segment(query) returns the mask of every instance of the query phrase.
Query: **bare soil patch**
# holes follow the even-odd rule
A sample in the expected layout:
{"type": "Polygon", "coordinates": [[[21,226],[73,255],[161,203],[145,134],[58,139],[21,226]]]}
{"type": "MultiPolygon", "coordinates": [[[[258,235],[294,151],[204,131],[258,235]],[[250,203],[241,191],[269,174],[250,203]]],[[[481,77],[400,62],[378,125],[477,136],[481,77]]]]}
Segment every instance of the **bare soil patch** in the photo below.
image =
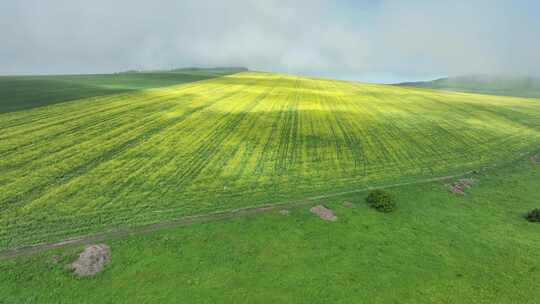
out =
{"type": "Polygon", "coordinates": [[[310,211],[311,212],[317,215],[322,219],[328,221],[335,221],[337,220],[337,216],[334,215],[333,211],[321,205],[317,205],[317,206],[311,208],[310,211]]]}
{"type": "Polygon", "coordinates": [[[529,158],[532,161],[538,164],[540,164],[540,154],[536,154],[538,155],[534,155],[529,158]]]}
{"type": "Polygon", "coordinates": [[[109,263],[111,259],[111,251],[108,245],[102,244],[96,245],[91,245],[85,248],[85,250],[80,254],[78,259],[68,266],[69,268],[73,270],[76,275],[81,276],[93,276],[102,271],[105,265],[109,263]]]}
{"type": "Polygon", "coordinates": [[[450,192],[457,195],[466,195],[465,190],[470,188],[474,185],[475,181],[473,179],[469,178],[462,178],[452,184],[448,184],[447,186],[450,192]]]}

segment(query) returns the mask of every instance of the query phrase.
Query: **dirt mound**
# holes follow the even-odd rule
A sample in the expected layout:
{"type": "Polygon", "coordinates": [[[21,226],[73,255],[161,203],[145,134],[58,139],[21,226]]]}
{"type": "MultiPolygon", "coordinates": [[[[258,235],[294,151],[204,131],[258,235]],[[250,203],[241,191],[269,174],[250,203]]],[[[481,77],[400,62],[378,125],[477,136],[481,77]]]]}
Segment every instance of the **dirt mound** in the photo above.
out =
{"type": "Polygon", "coordinates": [[[540,164],[540,154],[536,154],[538,155],[534,155],[529,158],[532,161],[536,163],[540,164]]]}
{"type": "Polygon", "coordinates": [[[455,194],[461,195],[465,195],[465,190],[472,187],[475,181],[473,179],[467,178],[462,178],[464,179],[460,179],[452,184],[447,185],[449,191],[455,194]]]}
{"type": "Polygon", "coordinates": [[[317,215],[322,219],[328,221],[335,221],[337,220],[337,216],[335,216],[333,212],[329,209],[321,205],[320,205],[313,207],[309,210],[313,213],[317,215]]]}
{"type": "Polygon", "coordinates": [[[87,246],[84,251],[80,254],[78,259],[68,266],[73,270],[76,275],[83,276],[92,276],[98,273],[103,270],[104,266],[110,262],[111,258],[111,250],[107,245],[103,244],[96,245],[87,246]]]}

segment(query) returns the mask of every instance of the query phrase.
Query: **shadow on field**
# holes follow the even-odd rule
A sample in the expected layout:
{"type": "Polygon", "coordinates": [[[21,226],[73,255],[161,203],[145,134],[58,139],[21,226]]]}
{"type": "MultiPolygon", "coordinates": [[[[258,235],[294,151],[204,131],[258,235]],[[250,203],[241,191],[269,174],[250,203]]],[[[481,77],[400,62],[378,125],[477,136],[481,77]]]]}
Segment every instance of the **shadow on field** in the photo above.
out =
{"type": "Polygon", "coordinates": [[[230,73],[206,73],[202,72],[192,73],[150,72],[84,75],[54,75],[32,76],[0,76],[0,114],[29,109],[85,98],[106,96],[116,94],[169,86],[216,78],[235,73],[231,71],[230,73]]]}

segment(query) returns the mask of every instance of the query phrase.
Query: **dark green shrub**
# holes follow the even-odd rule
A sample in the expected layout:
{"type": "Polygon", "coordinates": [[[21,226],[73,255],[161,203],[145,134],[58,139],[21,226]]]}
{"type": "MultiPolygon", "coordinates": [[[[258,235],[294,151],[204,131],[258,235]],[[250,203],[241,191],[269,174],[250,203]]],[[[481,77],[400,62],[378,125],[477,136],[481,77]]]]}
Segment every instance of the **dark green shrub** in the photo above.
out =
{"type": "Polygon", "coordinates": [[[531,222],[540,222],[540,209],[534,209],[527,214],[526,219],[531,222]]]}
{"type": "Polygon", "coordinates": [[[368,195],[366,200],[369,206],[381,212],[389,212],[393,211],[396,207],[396,205],[393,198],[390,194],[385,191],[381,190],[372,190],[368,195]]]}

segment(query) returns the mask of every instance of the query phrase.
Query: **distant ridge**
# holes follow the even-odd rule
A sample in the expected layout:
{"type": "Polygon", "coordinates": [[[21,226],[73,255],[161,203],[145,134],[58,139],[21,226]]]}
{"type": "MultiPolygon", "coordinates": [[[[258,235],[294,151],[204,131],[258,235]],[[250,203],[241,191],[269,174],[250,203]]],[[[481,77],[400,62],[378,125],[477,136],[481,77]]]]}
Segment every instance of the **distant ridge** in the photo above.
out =
{"type": "Polygon", "coordinates": [[[178,73],[176,72],[185,73],[202,72],[206,73],[229,74],[241,72],[249,71],[249,69],[244,67],[212,67],[208,68],[196,67],[183,67],[181,68],[175,68],[167,70],[138,70],[134,69],[115,73],[117,74],[121,74],[144,73],[178,73]]]}
{"type": "Polygon", "coordinates": [[[175,72],[180,71],[197,71],[201,70],[206,71],[213,71],[211,70],[220,71],[233,71],[238,72],[245,71],[249,71],[249,69],[245,67],[212,67],[208,68],[194,67],[186,67],[182,68],[176,68],[169,71],[175,72]]]}
{"type": "Polygon", "coordinates": [[[110,74],[49,75],[0,76],[0,113],[4,113],[28,109],[85,98],[122,93],[182,84],[197,81],[205,80],[246,71],[246,68],[233,67],[213,68],[192,68],[148,71],[132,70],[110,74]]]}
{"type": "Polygon", "coordinates": [[[525,97],[540,98],[540,78],[524,76],[504,76],[482,75],[468,75],[464,76],[441,78],[432,81],[416,82],[408,82],[397,84],[403,86],[417,87],[433,89],[456,91],[465,92],[486,94],[508,96],[525,97]]]}

